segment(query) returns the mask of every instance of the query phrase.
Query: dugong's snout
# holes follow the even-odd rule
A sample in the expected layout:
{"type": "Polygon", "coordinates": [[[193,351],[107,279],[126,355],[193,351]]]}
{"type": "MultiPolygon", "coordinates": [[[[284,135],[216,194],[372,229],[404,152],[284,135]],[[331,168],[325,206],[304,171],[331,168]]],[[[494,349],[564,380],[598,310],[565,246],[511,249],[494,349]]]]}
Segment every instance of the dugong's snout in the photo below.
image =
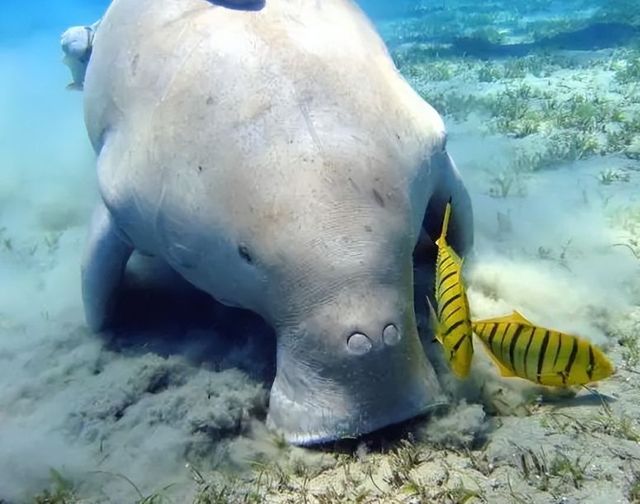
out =
{"type": "Polygon", "coordinates": [[[435,373],[426,358],[418,336],[412,302],[398,313],[369,302],[371,295],[362,295],[364,309],[359,310],[350,303],[325,305],[308,320],[280,331],[278,337],[278,370],[271,392],[268,423],[281,431],[289,442],[306,445],[359,436],[422,414],[444,401],[435,373]]]}

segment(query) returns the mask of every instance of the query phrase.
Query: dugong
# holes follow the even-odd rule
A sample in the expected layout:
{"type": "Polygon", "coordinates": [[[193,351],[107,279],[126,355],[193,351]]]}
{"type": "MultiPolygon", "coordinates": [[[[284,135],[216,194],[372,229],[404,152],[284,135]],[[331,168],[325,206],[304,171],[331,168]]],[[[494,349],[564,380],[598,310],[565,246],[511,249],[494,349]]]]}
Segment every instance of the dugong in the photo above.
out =
{"type": "Polygon", "coordinates": [[[280,430],[290,443],[305,445],[358,436],[421,414],[443,401],[439,382],[419,340],[414,310],[413,251],[420,235],[437,236],[447,200],[452,199],[451,243],[461,255],[471,249],[473,238],[471,199],[447,150],[443,120],[402,78],[370,21],[352,0],[266,0],[263,5],[217,4],[208,0],[113,0],[95,36],[84,91],[85,123],[97,157],[97,173],[101,197],[93,218],[82,266],[82,290],[87,323],[94,332],[108,328],[128,259],[134,250],[157,257],[196,287],[224,304],[254,311],[274,328],[277,338],[276,376],[271,389],[267,425],[280,430]]]}

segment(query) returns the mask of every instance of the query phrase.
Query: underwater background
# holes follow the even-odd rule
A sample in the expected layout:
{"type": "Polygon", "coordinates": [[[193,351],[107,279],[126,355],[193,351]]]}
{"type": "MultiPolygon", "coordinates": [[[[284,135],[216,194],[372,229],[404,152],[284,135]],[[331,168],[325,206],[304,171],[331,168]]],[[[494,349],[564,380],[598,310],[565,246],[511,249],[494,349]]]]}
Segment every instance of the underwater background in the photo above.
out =
{"type": "MultiPolygon", "coordinates": [[[[640,502],[640,23],[640,3],[628,0],[518,0],[510,1],[432,0],[360,0],[386,42],[399,69],[417,91],[443,115],[449,132],[449,149],[472,195],[477,241],[466,272],[471,309],[476,319],[518,310],[549,326],[576,333],[601,346],[616,364],[617,374],[598,387],[604,399],[580,391],[576,397],[547,397],[548,392],[522,381],[500,379],[484,354],[474,364],[473,379],[460,383],[445,374],[441,377],[455,407],[438,418],[413,422],[397,431],[369,436],[348,448],[318,451],[289,447],[264,427],[268,386],[273,376],[274,338],[256,317],[217,305],[204,296],[152,299],[156,320],[126,334],[92,335],[85,326],[80,295],[80,262],[90,214],[97,195],[94,155],[84,129],[81,92],[69,91],[70,73],[61,61],[60,35],[68,26],[90,24],[104,14],[108,1],[59,0],[55,2],[4,0],[0,3],[0,503],[45,502],[473,502],[640,502]]],[[[416,305],[421,326],[426,327],[426,309],[416,305]]],[[[130,310],[134,329],[137,307],[132,299],[130,310]]]]}

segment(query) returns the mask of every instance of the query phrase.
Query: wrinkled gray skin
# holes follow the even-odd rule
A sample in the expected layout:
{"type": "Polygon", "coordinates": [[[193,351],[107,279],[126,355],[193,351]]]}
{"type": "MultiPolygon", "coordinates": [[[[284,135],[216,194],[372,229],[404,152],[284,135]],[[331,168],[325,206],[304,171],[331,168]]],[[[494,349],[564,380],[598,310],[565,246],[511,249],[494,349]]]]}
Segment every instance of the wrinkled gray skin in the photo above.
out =
{"type": "Polygon", "coordinates": [[[87,322],[95,332],[106,328],[128,258],[134,249],[163,259],[185,279],[223,303],[256,311],[277,331],[277,376],[271,391],[268,423],[295,444],[309,444],[356,436],[419,415],[443,400],[438,382],[419,341],[414,313],[412,253],[423,226],[438,230],[445,202],[452,196],[453,212],[450,239],[461,254],[473,243],[470,199],[446,150],[444,125],[438,114],[416,94],[397,72],[382,42],[362,12],[350,0],[268,0],[263,9],[228,9],[203,0],[114,0],[97,33],[85,83],[85,115],[89,134],[98,156],[98,174],[102,200],[95,213],[83,265],[83,293],[87,322]]]}

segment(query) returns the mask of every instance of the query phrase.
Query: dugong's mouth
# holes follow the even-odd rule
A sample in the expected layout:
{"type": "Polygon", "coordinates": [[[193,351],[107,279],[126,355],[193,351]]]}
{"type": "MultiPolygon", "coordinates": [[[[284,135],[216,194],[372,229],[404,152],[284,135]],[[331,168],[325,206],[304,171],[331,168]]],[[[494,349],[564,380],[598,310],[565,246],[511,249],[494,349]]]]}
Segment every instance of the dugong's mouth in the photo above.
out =
{"type": "Polygon", "coordinates": [[[271,391],[267,425],[281,431],[287,441],[299,445],[309,445],[356,437],[413,418],[447,402],[442,392],[434,371],[426,358],[414,326],[389,345],[382,340],[373,342],[371,348],[346,358],[329,352],[305,352],[299,343],[293,347],[287,344],[288,338],[278,337],[277,373],[271,391]]]}

